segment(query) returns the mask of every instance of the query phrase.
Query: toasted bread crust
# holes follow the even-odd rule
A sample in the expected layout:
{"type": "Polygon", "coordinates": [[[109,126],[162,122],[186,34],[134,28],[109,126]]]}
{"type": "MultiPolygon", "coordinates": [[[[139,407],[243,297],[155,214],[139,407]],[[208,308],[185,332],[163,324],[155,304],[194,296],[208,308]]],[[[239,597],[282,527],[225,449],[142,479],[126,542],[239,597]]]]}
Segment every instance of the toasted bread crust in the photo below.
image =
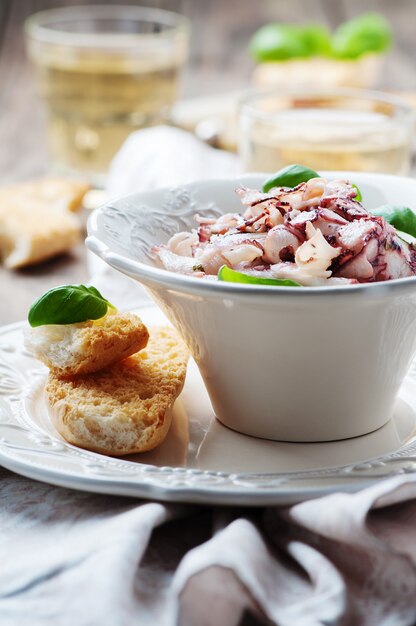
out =
{"type": "Polygon", "coordinates": [[[81,224],[78,218],[71,213],[52,210],[46,207],[37,207],[35,210],[29,206],[11,203],[0,207],[0,257],[7,268],[14,269],[39,262],[68,250],[81,241],[81,224]]]}
{"type": "Polygon", "coordinates": [[[162,327],[153,331],[146,349],[110,367],[87,376],[65,379],[50,374],[45,390],[52,421],[58,431],[68,442],[81,447],[109,455],[119,456],[150,450],[161,443],[169,430],[173,404],[183,387],[189,355],[186,348],[173,329],[162,327]]]}
{"type": "Polygon", "coordinates": [[[102,325],[93,324],[82,332],[82,338],[85,351],[81,358],[77,358],[73,363],[64,368],[58,368],[50,366],[51,371],[59,376],[66,377],[83,375],[98,371],[128,357],[144,348],[148,344],[149,334],[147,329],[138,316],[129,314],[106,315],[106,322],[102,325]]]}
{"type": "Polygon", "coordinates": [[[81,233],[82,227],[79,218],[70,213],[81,207],[82,200],[89,187],[85,182],[52,177],[45,178],[0,188],[0,256],[6,267],[13,269],[37,263],[68,250],[81,241],[81,233]]]}
{"type": "Polygon", "coordinates": [[[20,183],[0,188],[0,207],[4,207],[7,209],[10,205],[29,206],[33,211],[40,207],[46,207],[54,210],[75,211],[81,207],[82,201],[85,195],[90,188],[90,185],[84,181],[54,176],[47,176],[42,178],[30,180],[20,183]]]}
{"type": "Polygon", "coordinates": [[[30,351],[50,369],[54,376],[65,378],[82,375],[98,371],[131,355],[144,348],[147,344],[149,336],[147,329],[138,316],[130,313],[109,314],[97,321],[89,321],[74,325],[70,339],[60,340],[59,327],[52,330],[58,333],[46,352],[43,347],[39,348],[34,341],[38,332],[49,332],[46,326],[40,331],[36,328],[30,330],[26,336],[26,345],[30,351]],[[62,364],[62,352],[66,347],[65,364],[62,364]],[[64,347],[64,342],[72,344],[64,347]]]}

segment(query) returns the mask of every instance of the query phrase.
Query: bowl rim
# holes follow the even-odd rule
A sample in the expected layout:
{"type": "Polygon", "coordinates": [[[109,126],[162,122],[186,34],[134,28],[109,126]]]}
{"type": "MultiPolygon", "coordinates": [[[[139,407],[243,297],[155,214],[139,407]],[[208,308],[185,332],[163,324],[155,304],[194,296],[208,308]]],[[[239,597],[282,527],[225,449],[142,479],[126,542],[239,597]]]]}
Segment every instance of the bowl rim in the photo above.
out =
{"type": "MultiPolygon", "coordinates": [[[[148,286],[157,286],[206,297],[242,297],[255,295],[267,298],[287,297],[302,298],[313,295],[326,296],[338,296],[379,297],[390,293],[395,294],[399,291],[416,290],[416,276],[371,283],[361,283],[354,285],[306,286],[295,288],[286,286],[268,286],[207,280],[172,272],[163,268],[154,266],[113,251],[98,236],[98,218],[103,210],[109,203],[135,200],[142,195],[144,196],[164,194],[176,187],[164,187],[148,191],[138,192],[110,200],[93,211],[87,222],[87,237],[85,241],[87,248],[98,256],[110,266],[148,286]]],[[[345,171],[319,171],[320,176],[335,178],[354,178],[369,182],[395,181],[414,185],[416,190],[416,180],[410,177],[382,174],[345,171]]],[[[254,178],[269,177],[270,173],[254,172],[228,178],[200,180],[175,186],[181,188],[194,190],[206,184],[217,185],[226,183],[237,186],[254,178]]]]}

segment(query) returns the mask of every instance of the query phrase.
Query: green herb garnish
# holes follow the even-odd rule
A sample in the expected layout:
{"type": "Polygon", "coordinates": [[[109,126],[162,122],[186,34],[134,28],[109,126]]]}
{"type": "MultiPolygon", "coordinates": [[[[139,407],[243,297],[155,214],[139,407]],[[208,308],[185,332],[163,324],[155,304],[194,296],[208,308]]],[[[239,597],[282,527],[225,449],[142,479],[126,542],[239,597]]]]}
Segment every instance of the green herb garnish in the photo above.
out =
{"type": "Polygon", "coordinates": [[[388,21],[379,13],[367,13],[345,22],[331,35],[327,28],[321,25],[315,24],[300,26],[284,23],[269,23],[260,28],[253,36],[250,43],[250,51],[254,59],[258,62],[284,61],[297,58],[307,58],[313,56],[321,56],[339,59],[356,59],[367,53],[382,53],[390,47],[392,40],[391,30],[388,21]]]}
{"type": "Polygon", "coordinates": [[[330,56],[332,49],[330,32],[325,26],[317,24],[310,24],[300,28],[300,36],[308,52],[308,56],[330,56]]]}
{"type": "MultiPolygon", "coordinates": [[[[282,187],[293,188],[302,183],[314,178],[320,178],[320,175],[315,171],[309,168],[297,164],[293,164],[281,169],[266,180],[262,187],[262,192],[267,193],[271,189],[277,187],[282,187]]],[[[360,190],[357,185],[353,184],[351,186],[355,189],[357,193],[354,199],[360,203],[362,200],[362,195],[360,190]]]]}
{"type": "Polygon", "coordinates": [[[383,16],[377,13],[367,13],[341,24],[334,34],[332,40],[332,49],[335,57],[343,59],[355,59],[366,53],[379,53],[385,51],[390,47],[392,39],[391,30],[388,22],[383,16]]]}
{"type": "Polygon", "coordinates": [[[406,233],[416,238],[416,215],[410,208],[402,206],[388,205],[383,205],[371,211],[372,214],[382,217],[399,231],[406,233]]]}
{"type": "Polygon", "coordinates": [[[263,184],[262,191],[266,193],[271,189],[275,187],[285,187],[292,188],[313,178],[319,177],[319,174],[315,171],[309,168],[296,164],[292,164],[280,170],[267,179],[263,184]]]}
{"type": "Polygon", "coordinates": [[[270,23],[260,28],[253,36],[250,43],[250,48],[252,55],[257,62],[279,61],[283,61],[295,58],[309,57],[315,55],[328,56],[331,52],[331,39],[329,31],[323,25],[311,24],[302,27],[289,24],[275,23],[270,23]]]}
{"type": "Polygon", "coordinates": [[[226,282],[239,283],[263,285],[273,286],[277,286],[300,287],[300,284],[290,279],[277,279],[261,278],[254,276],[235,271],[224,265],[220,269],[218,273],[218,280],[226,282]]]}
{"type": "Polygon", "coordinates": [[[69,324],[98,319],[102,317],[106,314],[109,307],[114,308],[112,304],[105,299],[96,288],[82,285],[65,285],[53,289],[47,292],[34,302],[29,311],[28,318],[29,324],[33,327],[44,325],[59,324],[69,324]]]}
{"type": "Polygon", "coordinates": [[[303,39],[300,28],[293,25],[277,23],[270,23],[260,28],[253,36],[250,43],[250,51],[255,60],[259,62],[278,61],[284,61],[289,59],[309,56],[308,46],[303,39]]]}
{"type": "Polygon", "coordinates": [[[360,202],[362,201],[362,194],[360,190],[357,185],[353,184],[350,185],[357,191],[355,192],[357,192],[355,197],[354,200],[360,202]]]}

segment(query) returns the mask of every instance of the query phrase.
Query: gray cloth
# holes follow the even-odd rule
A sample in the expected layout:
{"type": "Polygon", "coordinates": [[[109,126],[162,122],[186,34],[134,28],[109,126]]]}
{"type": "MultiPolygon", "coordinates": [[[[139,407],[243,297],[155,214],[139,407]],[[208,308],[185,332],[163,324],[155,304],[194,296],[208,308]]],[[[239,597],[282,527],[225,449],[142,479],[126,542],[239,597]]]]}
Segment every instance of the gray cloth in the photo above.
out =
{"type": "Polygon", "coordinates": [[[416,620],[416,477],[400,477],[386,481],[353,495],[338,494],[286,508],[242,509],[170,505],[72,491],[43,484],[0,470],[0,626],[175,626],[237,626],[248,612],[255,617],[255,624],[277,624],[281,626],[411,626],[416,620]]]}

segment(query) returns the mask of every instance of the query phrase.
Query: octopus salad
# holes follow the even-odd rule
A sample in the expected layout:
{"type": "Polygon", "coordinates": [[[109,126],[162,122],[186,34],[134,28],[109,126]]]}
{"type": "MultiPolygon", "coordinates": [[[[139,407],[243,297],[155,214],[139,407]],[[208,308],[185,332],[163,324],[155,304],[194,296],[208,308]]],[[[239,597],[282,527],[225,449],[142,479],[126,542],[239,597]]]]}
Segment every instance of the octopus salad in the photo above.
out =
{"type": "Polygon", "coordinates": [[[242,213],[227,213],[216,219],[195,215],[196,227],[192,232],[181,232],[172,236],[166,245],[161,245],[153,250],[165,269],[205,279],[221,279],[221,272],[225,267],[255,279],[274,279],[278,285],[280,280],[303,286],[338,285],[383,281],[416,275],[416,246],[405,241],[397,230],[381,216],[370,213],[357,199],[358,192],[356,186],[345,180],[327,180],[317,176],[292,188],[275,186],[267,192],[242,187],[235,190],[243,206],[242,213]]]}

